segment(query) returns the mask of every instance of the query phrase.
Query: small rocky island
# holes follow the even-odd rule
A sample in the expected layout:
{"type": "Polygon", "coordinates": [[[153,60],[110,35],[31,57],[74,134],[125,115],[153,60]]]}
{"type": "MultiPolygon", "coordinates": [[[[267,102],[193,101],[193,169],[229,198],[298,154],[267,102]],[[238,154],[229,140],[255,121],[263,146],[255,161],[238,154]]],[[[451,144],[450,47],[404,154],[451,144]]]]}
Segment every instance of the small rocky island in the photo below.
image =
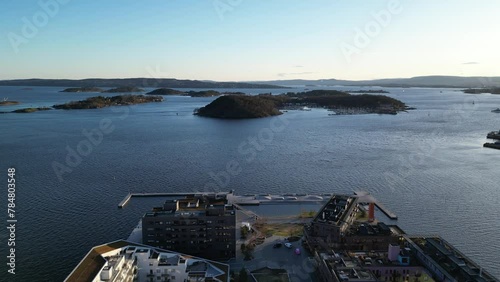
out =
{"type": "Polygon", "coordinates": [[[366,114],[370,113],[385,114],[396,114],[401,111],[404,111],[408,109],[404,103],[396,99],[383,95],[362,94],[358,95],[352,95],[346,92],[334,90],[311,90],[313,91],[294,93],[288,93],[284,95],[289,99],[284,101],[285,107],[307,106],[311,108],[319,107],[328,109],[336,112],[336,114],[366,114]]]}
{"type": "Polygon", "coordinates": [[[40,111],[51,110],[51,108],[49,107],[39,107],[37,108],[25,108],[12,111],[14,113],[30,113],[40,111]]]}
{"type": "Polygon", "coordinates": [[[17,101],[13,101],[3,100],[5,101],[0,101],[0,106],[16,105],[21,103],[17,101]]]}
{"type": "Polygon", "coordinates": [[[254,96],[244,95],[226,95],[218,98],[206,106],[196,110],[195,114],[202,116],[231,119],[254,118],[272,116],[281,114],[280,110],[291,110],[317,108],[322,108],[334,111],[337,115],[348,114],[365,114],[369,113],[386,114],[396,114],[401,111],[409,109],[404,103],[396,99],[382,95],[373,95],[369,94],[353,95],[345,92],[334,90],[311,90],[313,91],[295,93],[293,92],[278,95],[262,94],[254,96]]]}
{"type": "Polygon", "coordinates": [[[257,96],[231,95],[226,95],[218,98],[206,106],[196,110],[194,114],[207,117],[230,119],[237,119],[258,118],[278,115],[282,114],[276,107],[275,103],[272,99],[268,99],[264,97],[257,96]]]}
{"type": "Polygon", "coordinates": [[[105,93],[131,93],[144,92],[144,90],[140,88],[136,87],[128,86],[124,86],[126,87],[121,87],[113,88],[108,90],[102,91],[105,93]]]}
{"type": "Polygon", "coordinates": [[[197,97],[213,97],[220,96],[221,94],[220,92],[213,90],[206,90],[202,91],[190,91],[186,92],[186,96],[197,97]]]}
{"type": "Polygon", "coordinates": [[[352,93],[359,93],[372,94],[376,93],[381,94],[389,93],[388,91],[384,90],[375,90],[372,89],[368,90],[349,90],[345,92],[352,93]]]}
{"type": "Polygon", "coordinates": [[[162,102],[164,97],[158,96],[130,95],[119,95],[121,96],[105,97],[101,96],[93,97],[80,101],[76,101],[58,105],[52,106],[56,109],[66,109],[64,110],[73,109],[93,109],[114,106],[129,105],[145,103],[156,102],[162,102]]]}
{"type": "Polygon", "coordinates": [[[241,92],[221,92],[214,90],[189,91],[186,92],[178,90],[167,88],[159,88],[145,94],[150,95],[178,95],[182,96],[199,97],[217,97],[223,95],[245,95],[245,93],[241,92]]]}
{"type": "Polygon", "coordinates": [[[471,94],[480,94],[487,93],[496,94],[500,94],[500,88],[470,88],[462,90],[464,93],[471,94]]]}
{"type": "Polygon", "coordinates": [[[67,88],[59,92],[81,93],[85,93],[86,92],[90,93],[95,92],[103,92],[103,89],[96,87],[77,87],[73,88],[67,88]]]}
{"type": "Polygon", "coordinates": [[[245,93],[241,92],[221,92],[213,90],[205,90],[201,91],[189,91],[185,93],[186,96],[195,97],[215,97],[223,95],[245,95],[245,93]]]}
{"type": "Polygon", "coordinates": [[[185,92],[173,89],[167,88],[159,88],[145,94],[150,95],[184,95],[185,93],[185,92]]]}

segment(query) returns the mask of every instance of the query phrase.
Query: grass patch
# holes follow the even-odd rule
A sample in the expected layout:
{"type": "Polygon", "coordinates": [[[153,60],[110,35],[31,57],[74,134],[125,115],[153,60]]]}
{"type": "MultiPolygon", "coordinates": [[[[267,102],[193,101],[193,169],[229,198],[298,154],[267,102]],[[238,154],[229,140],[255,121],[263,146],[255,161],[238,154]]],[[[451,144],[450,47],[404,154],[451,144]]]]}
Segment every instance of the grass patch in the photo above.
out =
{"type": "Polygon", "coordinates": [[[287,223],[274,223],[260,222],[254,223],[254,227],[267,236],[270,235],[283,236],[287,237],[292,236],[302,236],[303,232],[303,224],[287,223]]]}
{"type": "Polygon", "coordinates": [[[313,210],[309,210],[311,211],[302,211],[299,215],[298,217],[301,218],[313,218],[316,214],[317,212],[313,210]]]}

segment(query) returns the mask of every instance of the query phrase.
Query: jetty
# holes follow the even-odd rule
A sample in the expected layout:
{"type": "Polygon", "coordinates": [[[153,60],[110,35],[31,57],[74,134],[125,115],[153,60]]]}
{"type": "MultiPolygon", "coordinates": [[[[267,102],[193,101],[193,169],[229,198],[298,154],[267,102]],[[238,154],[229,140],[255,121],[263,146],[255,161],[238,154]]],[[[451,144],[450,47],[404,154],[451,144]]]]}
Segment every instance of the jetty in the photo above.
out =
{"type": "Polygon", "coordinates": [[[358,202],[374,203],[376,207],[390,219],[393,220],[397,220],[398,218],[396,214],[391,211],[369,193],[364,191],[358,191],[353,194],[358,198],[358,202]]]}
{"type": "Polygon", "coordinates": [[[118,208],[122,208],[134,197],[177,197],[198,196],[207,196],[214,195],[216,196],[220,194],[220,195],[224,195],[232,193],[233,192],[221,192],[217,193],[211,192],[186,192],[164,193],[157,193],[159,192],[151,193],[131,193],[129,192],[122,201],[118,204],[118,208]]]}
{"type": "Polygon", "coordinates": [[[196,197],[198,196],[227,197],[228,202],[232,204],[237,204],[241,206],[248,205],[274,204],[293,203],[322,203],[330,199],[333,194],[323,194],[319,195],[303,194],[296,194],[274,195],[269,194],[251,195],[234,195],[232,190],[229,192],[188,192],[166,193],[128,193],[118,205],[118,208],[122,208],[126,206],[133,197],[196,197]]]}

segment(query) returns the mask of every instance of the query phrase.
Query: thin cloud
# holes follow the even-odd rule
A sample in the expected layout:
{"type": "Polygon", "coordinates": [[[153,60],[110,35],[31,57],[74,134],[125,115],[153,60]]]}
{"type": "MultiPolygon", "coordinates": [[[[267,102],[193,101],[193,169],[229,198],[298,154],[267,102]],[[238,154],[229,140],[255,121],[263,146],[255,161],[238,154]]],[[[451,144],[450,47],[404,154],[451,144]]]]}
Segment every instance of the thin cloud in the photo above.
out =
{"type": "Polygon", "coordinates": [[[466,62],[462,64],[466,65],[475,65],[480,63],[478,62],[466,62]]]}
{"type": "Polygon", "coordinates": [[[305,66],[300,65],[296,65],[293,67],[298,68],[302,68],[305,66]]]}

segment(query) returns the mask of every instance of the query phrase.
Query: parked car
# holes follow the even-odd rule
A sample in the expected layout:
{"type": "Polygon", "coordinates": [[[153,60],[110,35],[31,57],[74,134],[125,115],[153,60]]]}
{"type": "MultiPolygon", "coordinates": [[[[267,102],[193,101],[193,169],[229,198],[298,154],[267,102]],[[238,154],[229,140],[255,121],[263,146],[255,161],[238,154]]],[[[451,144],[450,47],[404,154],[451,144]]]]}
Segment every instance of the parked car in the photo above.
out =
{"type": "Polygon", "coordinates": [[[273,248],[278,248],[282,247],[282,243],[275,243],[273,246],[273,248]]]}
{"type": "Polygon", "coordinates": [[[286,246],[284,247],[291,248],[292,248],[292,244],[288,242],[284,244],[286,246]]]}

